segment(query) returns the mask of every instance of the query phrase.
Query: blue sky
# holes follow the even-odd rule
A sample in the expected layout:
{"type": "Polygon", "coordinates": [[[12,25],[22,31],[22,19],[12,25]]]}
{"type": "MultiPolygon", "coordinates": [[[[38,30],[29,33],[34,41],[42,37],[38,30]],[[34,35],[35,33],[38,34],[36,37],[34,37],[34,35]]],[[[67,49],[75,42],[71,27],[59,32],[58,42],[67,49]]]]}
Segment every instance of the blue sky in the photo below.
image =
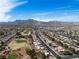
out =
{"type": "Polygon", "coordinates": [[[79,0],[0,0],[0,22],[4,22],[18,20],[23,20],[21,19],[25,20],[31,18],[36,19],[34,20],[45,21],[66,21],[71,22],[71,21],[75,22],[79,21],[79,0]]]}

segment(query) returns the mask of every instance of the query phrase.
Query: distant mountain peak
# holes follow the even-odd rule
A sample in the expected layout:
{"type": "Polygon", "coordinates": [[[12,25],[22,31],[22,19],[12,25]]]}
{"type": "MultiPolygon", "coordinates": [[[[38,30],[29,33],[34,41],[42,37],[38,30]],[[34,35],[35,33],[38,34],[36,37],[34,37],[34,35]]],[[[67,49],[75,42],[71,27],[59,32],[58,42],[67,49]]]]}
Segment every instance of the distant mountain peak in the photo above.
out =
{"type": "Polygon", "coordinates": [[[32,21],[35,19],[26,19],[32,21]]]}
{"type": "Polygon", "coordinates": [[[33,22],[37,20],[32,19],[28,19],[25,21],[28,21],[33,22]]]}
{"type": "Polygon", "coordinates": [[[37,20],[32,19],[28,19],[26,20],[16,20],[13,22],[33,22],[37,20]]]}

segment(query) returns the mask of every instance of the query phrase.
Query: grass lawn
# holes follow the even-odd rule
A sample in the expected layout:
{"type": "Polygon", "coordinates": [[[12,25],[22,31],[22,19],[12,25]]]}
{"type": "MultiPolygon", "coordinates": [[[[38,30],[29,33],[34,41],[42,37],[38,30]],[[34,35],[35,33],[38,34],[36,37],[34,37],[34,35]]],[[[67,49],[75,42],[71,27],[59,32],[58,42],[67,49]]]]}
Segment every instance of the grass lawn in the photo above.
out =
{"type": "Polygon", "coordinates": [[[21,33],[22,35],[27,36],[31,35],[31,31],[25,32],[25,31],[21,33]]]}
{"type": "Polygon", "coordinates": [[[12,54],[13,55],[9,55],[7,59],[16,59],[16,56],[12,54]]]}
{"type": "Polygon", "coordinates": [[[26,40],[16,40],[17,43],[21,43],[26,42],[26,40]]]}
{"type": "Polygon", "coordinates": [[[26,42],[22,42],[18,43],[16,41],[12,41],[8,46],[13,50],[19,49],[20,48],[28,46],[27,45],[27,43],[26,42]]]}

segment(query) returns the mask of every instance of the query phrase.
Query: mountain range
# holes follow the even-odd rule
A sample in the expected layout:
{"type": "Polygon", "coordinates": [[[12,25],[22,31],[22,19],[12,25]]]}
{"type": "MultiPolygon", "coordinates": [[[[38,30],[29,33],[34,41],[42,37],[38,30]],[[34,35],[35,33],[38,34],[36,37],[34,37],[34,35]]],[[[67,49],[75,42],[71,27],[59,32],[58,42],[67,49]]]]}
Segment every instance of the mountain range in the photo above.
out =
{"type": "Polygon", "coordinates": [[[12,22],[0,22],[0,25],[3,25],[1,24],[6,25],[31,25],[34,26],[32,25],[37,26],[56,26],[69,25],[79,25],[79,22],[67,22],[55,21],[51,21],[47,22],[39,21],[32,19],[29,19],[25,20],[16,20],[12,22]]]}

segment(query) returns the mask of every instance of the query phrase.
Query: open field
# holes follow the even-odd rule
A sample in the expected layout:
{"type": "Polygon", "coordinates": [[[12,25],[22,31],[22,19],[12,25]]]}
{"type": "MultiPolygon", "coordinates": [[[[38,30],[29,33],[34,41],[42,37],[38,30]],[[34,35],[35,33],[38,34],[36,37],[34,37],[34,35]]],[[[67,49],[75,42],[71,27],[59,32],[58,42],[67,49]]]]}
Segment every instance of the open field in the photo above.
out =
{"type": "Polygon", "coordinates": [[[31,31],[25,31],[21,33],[23,36],[27,36],[31,35],[31,31]]]}
{"type": "Polygon", "coordinates": [[[12,50],[15,50],[23,47],[28,47],[28,44],[26,42],[24,42],[24,40],[23,41],[22,40],[19,41],[19,40],[15,40],[15,41],[14,40],[8,45],[12,50]],[[22,42],[21,42],[22,41],[22,42]]]}
{"type": "Polygon", "coordinates": [[[11,51],[7,58],[10,59],[10,58],[19,59],[30,59],[30,57],[31,56],[27,55],[26,51],[27,50],[25,49],[30,47],[27,41],[25,40],[27,39],[22,38],[18,38],[14,40],[7,46],[10,47],[11,51]]]}

